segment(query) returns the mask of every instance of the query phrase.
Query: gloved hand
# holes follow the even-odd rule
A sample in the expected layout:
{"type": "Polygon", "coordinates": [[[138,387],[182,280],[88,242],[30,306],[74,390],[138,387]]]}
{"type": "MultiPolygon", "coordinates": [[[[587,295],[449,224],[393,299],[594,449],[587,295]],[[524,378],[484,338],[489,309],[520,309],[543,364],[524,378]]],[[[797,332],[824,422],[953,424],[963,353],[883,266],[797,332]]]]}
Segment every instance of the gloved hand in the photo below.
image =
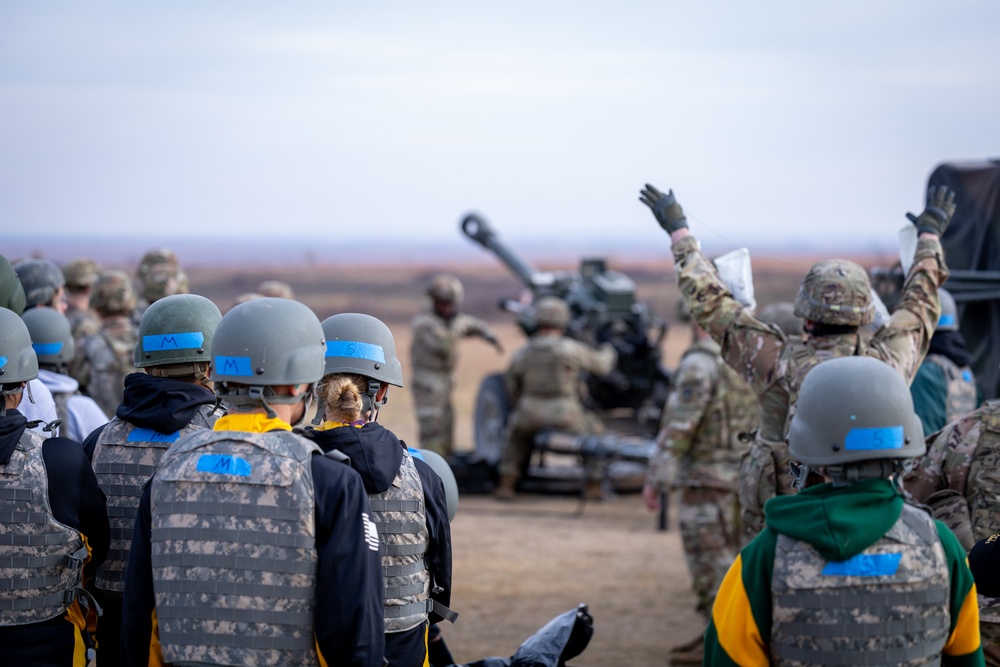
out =
{"type": "Polygon", "coordinates": [[[907,218],[916,225],[918,233],[928,232],[941,236],[947,227],[956,209],[954,202],[954,192],[942,185],[928,192],[927,204],[924,210],[918,217],[911,213],[906,214],[907,218]]]}
{"type": "Polygon", "coordinates": [[[484,334],[483,337],[487,342],[494,346],[498,353],[503,354],[504,350],[503,346],[499,340],[494,336],[490,334],[484,334]]]}
{"type": "Polygon", "coordinates": [[[677,202],[671,190],[664,194],[659,191],[653,186],[647,183],[640,194],[640,201],[650,207],[657,220],[663,229],[670,233],[682,228],[688,227],[682,208],[677,202]]]}

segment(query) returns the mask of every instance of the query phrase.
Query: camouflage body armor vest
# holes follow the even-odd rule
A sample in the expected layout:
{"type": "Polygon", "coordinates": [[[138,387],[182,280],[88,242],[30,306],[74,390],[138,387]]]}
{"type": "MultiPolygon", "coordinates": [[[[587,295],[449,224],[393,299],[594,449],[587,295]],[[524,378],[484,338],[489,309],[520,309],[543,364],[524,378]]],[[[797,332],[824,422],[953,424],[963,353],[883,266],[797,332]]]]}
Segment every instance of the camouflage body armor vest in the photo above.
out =
{"type": "Polygon", "coordinates": [[[715,367],[711,399],[695,434],[691,454],[693,461],[700,463],[724,463],[737,464],[748,447],[747,443],[741,439],[741,435],[753,433],[759,424],[759,410],[756,396],[746,382],[720,357],[718,344],[711,340],[696,342],[683,356],[699,354],[711,357],[715,367]]]}
{"type": "Polygon", "coordinates": [[[428,535],[423,487],[411,455],[405,449],[402,461],[392,485],[383,494],[369,494],[370,504],[379,538],[385,589],[384,621],[386,633],[405,631],[417,626],[426,620],[432,604],[429,597],[430,577],[425,558],[428,542],[428,535]]]}
{"type": "Polygon", "coordinates": [[[0,465],[0,579],[18,584],[16,591],[9,584],[0,591],[0,627],[34,623],[57,617],[66,611],[82,590],[82,570],[88,551],[79,532],[58,522],[53,516],[49,499],[48,479],[42,453],[43,437],[26,430],[21,437],[7,465],[0,465]]]}
{"type": "Polygon", "coordinates": [[[156,611],[164,660],[175,665],[319,665],[313,633],[317,561],[311,456],[323,453],[315,444],[287,431],[252,433],[225,431],[200,431],[176,442],[162,461],[151,486],[151,550],[156,611]]]}
{"type": "Polygon", "coordinates": [[[531,340],[525,353],[523,385],[523,395],[536,399],[570,398],[575,400],[579,393],[579,369],[576,364],[566,361],[573,357],[572,348],[579,343],[560,335],[541,335],[531,340]]]}
{"type": "MultiPolygon", "coordinates": [[[[985,409],[982,413],[982,421],[980,438],[970,466],[967,484],[967,496],[974,540],[979,541],[1000,532],[1000,474],[996,471],[1000,470],[1000,410],[985,409]]],[[[1000,598],[989,598],[979,595],[980,621],[1000,625],[1000,598]]]]}
{"type": "Polygon", "coordinates": [[[969,367],[960,367],[946,356],[935,354],[926,355],[926,361],[933,363],[943,371],[947,383],[946,416],[946,423],[949,423],[975,410],[977,406],[977,389],[972,371],[969,367]]]}
{"type": "Polygon", "coordinates": [[[939,665],[950,627],[950,573],[933,519],[920,510],[904,504],[900,518],[881,539],[856,556],[843,562],[826,562],[811,545],[780,534],[777,541],[772,580],[772,628],[769,646],[776,666],[890,665],[939,665]]]}
{"type": "Polygon", "coordinates": [[[110,527],[111,542],[107,558],[97,571],[94,585],[99,589],[121,593],[124,591],[124,571],[132,539],[133,526],[140,502],[142,487],[155,471],[168,448],[176,441],[191,433],[211,428],[217,417],[212,406],[202,406],[191,423],[179,431],[169,434],[163,434],[148,428],[140,428],[115,416],[100,434],[93,456],[93,466],[99,485],[106,495],[110,527]]]}

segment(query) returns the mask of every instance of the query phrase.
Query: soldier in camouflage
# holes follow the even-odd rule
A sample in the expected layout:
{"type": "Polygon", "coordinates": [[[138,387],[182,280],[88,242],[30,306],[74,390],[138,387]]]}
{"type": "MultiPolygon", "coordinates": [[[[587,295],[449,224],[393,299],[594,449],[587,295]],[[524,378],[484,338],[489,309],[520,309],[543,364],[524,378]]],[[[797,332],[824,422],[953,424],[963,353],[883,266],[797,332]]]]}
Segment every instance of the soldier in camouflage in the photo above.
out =
{"type": "MultiPolygon", "coordinates": [[[[930,507],[933,514],[952,529],[966,549],[1000,531],[1000,478],[996,475],[1000,465],[1000,398],[985,402],[983,406],[947,425],[944,429],[928,438],[928,451],[904,478],[904,488],[911,498],[930,507]]],[[[987,665],[1000,665],[1000,598],[979,595],[981,634],[987,665]]]]}
{"type": "Polygon", "coordinates": [[[210,429],[222,413],[209,379],[209,363],[212,338],[222,316],[214,303],[202,296],[185,294],[166,297],[151,305],[143,314],[134,351],[134,365],[141,371],[125,376],[123,400],[110,423],[90,433],[83,445],[92,462],[100,486],[106,493],[111,516],[112,542],[108,558],[98,571],[94,586],[104,609],[98,656],[101,667],[113,667],[119,664],[119,651],[124,572],[141,491],[171,444],[187,434],[210,429]]]}
{"type": "Polygon", "coordinates": [[[45,439],[27,429],[27,419],[18,411],[28,380],[37,376],[38,365],[26,325],[13,311],[0,307],[0,517],[0,638],[3,642],[3,665],[82,666],[93,658],[91,634],[97,621],[98,609],[83,587],[106,557],[110,536],[105,500],[79,442],[60,437],[45,439]]]}
{"type": "MultiPolygon", "coordinates": [[[[749,446],[749,437],[759,424],[759,409],[755,395],[743,379],[723,361],[719,347],[705,331],[695,326],[695,341],[682,357],[673,377],[673,387],[664,409],[663,425],[657,437],[657,450],[648,465],[643,495],[647,508],[660,510],[660,493],[680,489],[679,521],[683,548],[697,598],[697,611],[707,619],[719,585],[740,547],[743,534],[736,491],[740,459],[749,446]]],[[[701,664],[703,635],[671,649],[671,665],[701,664]]]]}
{"type": "Polygon", "coordinates": [[[820,363],[803,381],[787,438],[799,494],[774,497],[766,504],[766,527],[737,557],[720,587],[706,635],[704,664],[719,667],[730,665],[772,665],[794,667],[841,665],[983,665],[975,584],[966,562],[964,549],[946,525],[905,502],[897,480],[909,458],[925,452],[922,429],[903,377],[887,364],[867,356],[845,356],[820,363]]]}
{"type": "Polygon", "coordinates": [[[750,451],[741,464],[739,496],[748,539],[763,528],[763,504],[774,495],[793,493],[785,437],[802,381],[822,361],[844,356],[867,356],[886,362],[910,382],[927,352],[939,314],[938,288],[948,275],[939,238],[955,210],[953,193],[943,186],[929,191],[927,206],[920,216],[908,215],[917,227],[919,239],[915,256],[900,300],[889,322],[868,339],[857,330],[873,320],[872,292],[867,273],[855,263],[838,259],[821,261],[812,267],[804,279],[795,303],[795,314],[804,318],[803,336],[790,338],[777,327],[755,317],[733,297],[691,235],[684,213],[671,192],[665,194],[647,184],[639,199],[651,208],[658,222],[670,234],[680,289],[696,321],[721,345],[723,358],[746,379],[757,395],[761,406],[761,425],[750,451]]]}
{"type": "MultiPolygon", "coordinates": [[[[532,337],[514,356],[505,376],[505,386],[509,402],[513,408],[508,420],[506,446],[499,464],[500,481],[495,494],[500,500],[514,498],[517,483],[527,470],[534,447],[535,434],[544,430],[553,430],[574,434],[597,434],[603,432],[603,425],[598,417],[584,407],[580,395],[580,373],[588,373],[603,377],[614,371],[618,353],[608,342],[596,349],[566,336],[565,332],[570,320],[569,308],[564,300],[549,295],[538,300],[535,305],[537,328],[532,337]]],[[[594,463],[587,468],[587,497],[595,499],[602,498],[601,482],[604,471],[594,463]]]]}
{"type": "Polygon", "coordinates": [[[71,375],[78,380],[83,392],[92,397],[106,414],[114,415],[123,395],[125,377],[137,371],[133,358],[138,335],[137,327],[130,317],[137,301],[129,276],[121,271],[112,270],[101,273],[95,285],[91,303],[101,319],[101,329],[96,333],[83,337],[78,343],[79,354],[74,359],[71,375]]]}
{"type": "Polygon", "coordinates": [[[447,458],[453,453],[454,412],[452,404],[453,376],[458,360],[458,343],[460,339],[472,336],[481,337],[502,353],[504,349],[490,327],[486,322],[458,310],[463,297],[463,285],[454,275],[442,274],[434,277],[426,290],[431,302],[429,308],[417,315],[412,322],[411,366],[412,370],[412,393],[418,423],[420,447],[433,451],[447,458]]]}
{"type": "Polygon", "coordinates": [[[378,541],[362,479],[343,459],[326,455],[314,444],[291,430],[304,419],[316,383],[323,375],[326,346],[321,323],[305,305],[288,299],[261,298],[236,306],[223,317],[212,340],[211,380],[229,411],[212,428],[182,436],[172,444],[141,496],[126,571],[122,632],[122,660],[129,665],[165,664],[266,666],[275,665],[382,667],[384,652],[382,578],[378,541]]]}
{"type": "Polygon", "coordinates": [[[25,297],[25,311],[35,307],[51,307],[64,314],[67,308],[65,286],[65,280],[61,271],[58,266],[48,259],[28,259],[20,261],[15,265],[15,269],[24,289],[25,297]]]}
{"type": "Polygon", "coordinates": [[[65,314],[71,325],[71,330],[74,340],[79,340],[88,335],[96,333],[100,330],[100,319],[96,312],[91,308],[90,301],[93,288],[100,273],[100,266],[94,261],[84,258],[68,261],[62,268],[62,272],[65,279],[65,284],[67,308],[65,314]]]}
{"type": "Polygon", "coordinates": [[[149,305],[166,296],[177,294],[185,294],[189,292],[188,277],[182,268],[175,252],[168,248],[161,247],[148,250],[141,259],[137,271],[139,282],[141,288],[133,314],[134,321],[137,325],[142,314],[149,305]]]}
{"type": "Polygon", "coordinates": [[[930,434],[942,429],[945,425],[973,411],[981,402],[974,374],[970,366],[972,356],[958,327],[957,309],[954,297],[942,287],[939,292],[941,304],[941,314],[926,356],[910,386],[916,410],[921,419],[925,433],[930,434]]]}
{"type": "Polygon", "coordinates": [[[318,386],[319,407],[314,428],[305,432],[324,452],[337,451],[349,457],[351,466],[361,475],[369,498],[379,538],[385,585],[385,656],[390,667],[422,667],[428,664],[452,664],[450,659],[444,662],[439,654],[446,650],[439,634],[430,635],[430,625],[446,619],[453,621],[456,615],[450,610],[452,558],[450,525],[443,481],[427,463],[413,455],[403,442],[376,421],[387,398],[390,386],[403,387],[403,377],[392,334],[383,322],[366,314],[345,313],[332,316],[322,322],[327,344],[325,374],[318,386]]]}

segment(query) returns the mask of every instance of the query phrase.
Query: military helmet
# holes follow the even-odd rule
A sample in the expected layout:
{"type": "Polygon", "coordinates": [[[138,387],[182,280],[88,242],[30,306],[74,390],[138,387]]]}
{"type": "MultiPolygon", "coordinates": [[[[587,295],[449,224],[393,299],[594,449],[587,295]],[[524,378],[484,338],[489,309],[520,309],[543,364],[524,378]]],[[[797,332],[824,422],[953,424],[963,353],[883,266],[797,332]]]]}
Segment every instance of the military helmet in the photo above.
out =
{"type": "Polygon", "coordinates": [[[450,274],[438,274],[432,279],[427,288],[427,293],[432,299],[443,302],[457,304],[461,303],[464,296],[464,292],[462,284],[458,278],[450,274]]]}
{"type": "Polygon", "coordinates": [[[909,387],[901,374],[884,362],[866,356],[850,356],[831,359],[818,364],[806,376],[800,388],[795,413],[791,421],[787,439],[791,459],[813,467],[822,467],[880,459],[905,459],[923,455],[926,449],[922,424],[914,409],[909,387]]]}
{"type": "Polygon", "coordinates": [[[267,297],[275,297],[291,299],[295,298],[293,289],[288,283],[277,280],[266,280],[259,284],[256,291],[261,295],[267,297]]]}
{"type": "Polygon", "coordinates": [[[222,318],[221,312],[213,302],[203,296],[190,294],[178,294],[164,297],[150,305],[144,312],[140,321],[134,359],[137,369],[168,364],[209,362],[213,336],[222,318]]]}
{"type": "Polygon", "coordinates": [[[37,359],[39,364],[55,366],[67,364],[73,359],[75,352],[74,340],[72,335],[70,322],[64,315],[54,308],[33,308],[24,313],[22,318],[28,330],[37,359]]]}
{"type": "Polygon", "coordinates": [[[23,287],[14,268],[6,257],[0,256],[0,308],[8,309],[19,315],[23,312],[25,305],[25,296],[23,287]]]}
{"type": "Polygon", "coordinates": [[[539,299],[535,304],[535,312],[536,322],[539,327],[564,329],[569,325],[570,317],[569,309],[567,303],[563,299],[553,296],[546,296],[539,299]]]}
{"type": "Polygon", "coordinates": [[[938,292],[941,308],[941,313],[936,327],[936,331],[959,331],[958,325],[957,306],[956,301],[949,291],[943,288],[939,288],[938,292]]]}
{"type": "Polygon", "coordinates": [[[440,477],[444,487],[447,511],[449,522],[453,520],[458,511],[459,497],[459,491],[457,481],[454,472],[443,456],[429,449],[422,449],[408,448],[414,458],[422,460],[440,477]]]}
{"type": "Polygon", "coordinates": [[[136,307],[136,295],[130,278],[125,272],[118,270],[108,270],[100,274],[93,288],[90,304],[97,313],[104,316],[127,314],[136,307]]]}
{"type": "Polygon", "coordinates": [[[147,302],[152,303],[166,296],[189,293],[188,278],[182,269],[175,253],[167,248],[156,248],[147,252],[140,261],[138,275],[143,288],[143,297],[147,302]]]}
{"type": "Polygon", "coordinates": [[[41,305],[50,305],[57,291],[66,284],[62,272],[55,263],[47,259],[29,259],[18,262],[14,267],[18,277],[24,289],[25,299],[25,308],[30,308],[41,305]]]}
{"type": "Polygon", "coordinates": [[[769,303],[760,310],[757,316],[760,320],[775,325],[789,336],[802,334],[804,322],[803,319],[795,314],[795,306],[790,302],[783,301],[769,303]]]}
{"type": "Polygon", "coordinates": [[[315,384],[323,375],[326,346],[322,327],[316,315],[304,304],[292,300],[270,297],[247,301],[234,307],[224,315],[215,331],[211,347],[212,366],[211,379],[218,384],[229,382],[252,386],[315,384]]]}
{"type": "Polygon", "coordinates": [[[867,274],[861,266],[849,260],[832,259],[819,262],[813,265],[802,282],[795,303],[794,314],[812,321],[832,325],[862,326],[872,321],[874,313],[871,295],[871,285],[867,274]]]}
{"type": "Polygon", "coordinates": [[[360,375],[396,386],[403,387],[402,367],[396,355],[394,339],[390,330],[382,321],[369,315],[357,313],[342,313],[329,317],[321,323],[326,340],[325,374],[339,373],[360,375]]]}
{"type": "Polygon", "coordinates": [[[100,270],[100,266],[92,260],[84,258],[79,258],[70,261],[63,265],[62,272],[67,286],[73,288],[84,288],[91,287],[97,280],[100,270]]]}
{"type": "Polygon", "coordinates": [[[38,374],[38,361],[32,345],[32,341],[27,326],[17,314],[7,309],[0,309],[0,384],[20,383],[36,378],[38,374]]]}

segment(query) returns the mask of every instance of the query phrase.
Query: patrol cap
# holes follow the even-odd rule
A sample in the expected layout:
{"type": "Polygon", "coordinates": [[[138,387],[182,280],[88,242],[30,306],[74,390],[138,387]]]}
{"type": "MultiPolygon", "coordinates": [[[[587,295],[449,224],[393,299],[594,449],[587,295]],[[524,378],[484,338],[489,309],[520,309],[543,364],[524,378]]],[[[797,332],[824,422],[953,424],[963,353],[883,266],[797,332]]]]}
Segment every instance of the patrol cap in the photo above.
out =
{"type": "Polygon", "coordinates": [[[874,314],[871,296],[872,289],[866,270],[850,260],[832,259],[819,262],[812,266],[801,284],[795,303],[794,315],[823,324],[862,326],[872,321],[874,314]]]}
{"type": "Polygon", "coordinates": [[[22,317],[30,335],[32,346],[34,350],[39,364],[56,366],[69,363],[73,359],[75,352],[75,347],[69,320],[55,308],[33,308],[25,312],[22,317]]]}
{"type": "Polygon", "coordinates": [[[10,310],[19,315],[23,312],[25,305],[25,296],[23,287],[14,268],[6,257],[0,256],[0,307],[10,310]]]}
{"type": "Polygon", "coordinates": [[[134,356],[136,368],[143,368],[169,364],[209,362],[213,336],[222,318],[221,312],[213,302],[203,296],[190,294],[178,294],[164,297],[151,304],[144,312],[140,322],[134,356]]]}
{"type": "Polygon", "coordinates": [[[943,288],[939,288],[938,292],[941,308],[941,313],[936,327],[936,331],[959,331],[958,323],[957,306],[956,301],[949,291],[943,288]]]}
{"type": "Polygon", "coordinates": [[[393,385],[403,387],[403,378],[401,365],[396,355],[396,349],[392,333],[382,321],[370,315],[358,313],[340,313],[324,320],[322,326],[326,341],[325,374],[340,373],[360,375],[393,385]]]}
{"type": "Polygon", "coordinates": [[[32,345],[32,341],[26,325],[18,315],[9,309],[0,309],[0,384],[20,383],[36,378],[38,374],[38,361],[32,345]]]}
{"type": "Polygon", "coordinates": [[[18,277],[24,289],[25,299],[25,309],[40,305],[50,305],[57,291],[66,284],[62,272],[55,263],[47,259],[28,259],[18,262],[14,267],[18,277]]]}

